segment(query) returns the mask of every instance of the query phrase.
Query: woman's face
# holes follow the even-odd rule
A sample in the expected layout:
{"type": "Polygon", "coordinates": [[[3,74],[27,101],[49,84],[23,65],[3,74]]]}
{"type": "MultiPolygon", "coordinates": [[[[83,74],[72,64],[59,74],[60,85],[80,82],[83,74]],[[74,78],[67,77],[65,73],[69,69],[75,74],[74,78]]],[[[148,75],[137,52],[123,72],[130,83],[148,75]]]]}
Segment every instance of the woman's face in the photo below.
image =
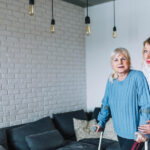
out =
{"type": "Polygon", "coordinates": [[[150,45],[147,43],[146,43],[143,50],[143,58],[147,65],[150,67],[150,45]]]}
{"type": "Polygon", "coordinates": [[[130,65],[129,61],[123,53],[118,53],[120,54],[116,54],[112,60],[112,67],[116,73],[124,73],[129,72],[130,65]]]}

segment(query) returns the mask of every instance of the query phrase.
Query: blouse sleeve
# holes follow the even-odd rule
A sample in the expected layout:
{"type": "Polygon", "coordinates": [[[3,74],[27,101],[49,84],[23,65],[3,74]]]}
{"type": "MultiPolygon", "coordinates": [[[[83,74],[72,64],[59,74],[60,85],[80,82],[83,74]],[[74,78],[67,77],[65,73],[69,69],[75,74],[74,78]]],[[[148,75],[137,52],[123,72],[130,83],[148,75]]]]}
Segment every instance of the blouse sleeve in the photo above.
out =
{"type": "Polygon", "coordinates": [[[137,81],[138,83],[138,89],[137,87],[138,95],[138,100],[140,120],[139,125],[146,124],[146,121],[150,119],[150,94],[148,84],[146,79],[144,75],[143,74],[142,72],[141,74],[137,81]]]}
{"type": "Polygon", "coordinates": [[[110,85],[109,81],[110,82],[108,79],[107,83],[104,96],[102,100],[102,103],[101,110],[98,115],[98,122],[99,120],[98,124],[103,128],[104,128],[106,123],[109,118],[110,114],[109,101],[109,83],[110,85]]]}

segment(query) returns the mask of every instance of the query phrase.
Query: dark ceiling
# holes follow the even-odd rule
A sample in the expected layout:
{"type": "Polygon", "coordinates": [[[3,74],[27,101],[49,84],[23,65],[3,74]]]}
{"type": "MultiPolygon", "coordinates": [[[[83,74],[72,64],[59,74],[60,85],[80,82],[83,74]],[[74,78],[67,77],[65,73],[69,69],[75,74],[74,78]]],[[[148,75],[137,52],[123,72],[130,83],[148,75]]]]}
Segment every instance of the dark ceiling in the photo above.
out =
{"type": "MultiPolygon", "coordinates": [[[[63,1],[74,4],[75,5],[77,5],[81,7],[86,7],[86,4],[87,0],[61,0],[63,1]]],[[[111,1],[114,1],[112,0],[88,0],[88,2],[89,6],[93,6],[99,4],[111,1]]]]}

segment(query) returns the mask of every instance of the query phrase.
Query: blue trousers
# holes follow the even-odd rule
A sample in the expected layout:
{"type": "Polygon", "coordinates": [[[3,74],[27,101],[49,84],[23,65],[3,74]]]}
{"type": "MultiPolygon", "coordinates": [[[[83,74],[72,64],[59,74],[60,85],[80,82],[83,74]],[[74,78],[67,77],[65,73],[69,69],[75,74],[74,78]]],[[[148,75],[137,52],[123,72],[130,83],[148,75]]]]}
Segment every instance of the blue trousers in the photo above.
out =
{"type": "Polygon", "coordinates": [[[133,139],[129,139],[123,138],[118,136],[118,139],[121,150],[142,150],[142,149],[144,145],[144,143],[136,143],[133,139]]]}

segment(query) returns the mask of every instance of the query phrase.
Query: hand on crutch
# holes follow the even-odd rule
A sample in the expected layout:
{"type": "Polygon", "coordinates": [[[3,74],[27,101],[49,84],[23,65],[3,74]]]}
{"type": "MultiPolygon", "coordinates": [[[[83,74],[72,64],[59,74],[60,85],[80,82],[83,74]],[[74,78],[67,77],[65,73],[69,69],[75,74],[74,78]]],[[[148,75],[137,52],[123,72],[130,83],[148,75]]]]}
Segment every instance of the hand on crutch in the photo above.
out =
{"type": "Polygon", "coordinates": [[[98,125],[94,125],[93,127],[94,131],[98,133],[99,132],[101,132],[100,135],[99,141],[98,150],[102,149],[101,148],[102,139],[103,135],[103,128],[97,124],[98,125]]]}
{"type": "Polygon", "coordinates": [[[136,142],[141,143],[142,142],[146,142],[144,144],[145,150],[148,150],[148,141],[147,137],[146,137],[142,134],[138,132],[135,133],[136,137],[136,142]]]}
{"type": "MultiPolygon", "coordinates": [[[[149,120],[146,122],[147,124],[140,125],[138,128],[138,130],[144,134],[145,134],[149,135],[150,133],[150,120],[149,120]]],[[[148,141],[147,140],[142,142],[145,142],[145,150],[148,150],[148,141]]]]}
{"type": "Polygon", "coordinates": [[[147,137],[142,134],[138,132],[135,132],[136,140],[135,138],[136,142],[138,142],[139,143],[147,141],[147,137]]]}
{"type": "Polygon", "coordinates": [[[94,125],[93,126],[94,131],[98,133],[99,132],[103,130],[103,128],[98,124],[94,125]]]}

